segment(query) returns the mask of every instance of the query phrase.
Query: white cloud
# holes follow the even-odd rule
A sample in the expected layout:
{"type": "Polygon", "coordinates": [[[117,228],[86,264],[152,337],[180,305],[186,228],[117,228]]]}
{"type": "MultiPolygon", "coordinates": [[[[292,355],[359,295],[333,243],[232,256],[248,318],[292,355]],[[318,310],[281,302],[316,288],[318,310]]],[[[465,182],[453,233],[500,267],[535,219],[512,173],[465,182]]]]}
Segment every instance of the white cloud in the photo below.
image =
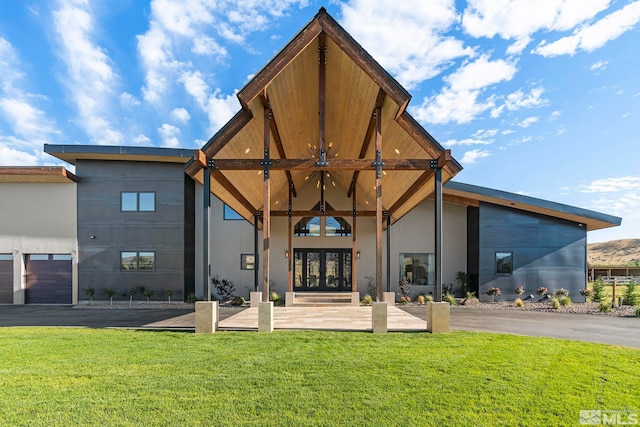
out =
{"type": "Polygon", "coordinates": [[[180,142],[178,136],[180,133],[180,129],[174,126],[165,123],[158,129],[162,142],[162,146],[170,148],[175,148],[180,146],[180,142]]]}
{"type": "Polygon", "coordinates": [[[267,29],[272,19],[284,15],[289,8],[296,6],[302,7],[307,5],[308,0],[244,0],[240,1],[230,0],[213,1],[209,0],[189,0],[183,1],[151,0],[151,18],[148,30],[143,34],[137,36],[139,54],[145,74],[145,81],[142,91],[144,99],[148,102],[158,104],[173,86],[180,75],[186,72],[199,72],[198,65],[211,69],[211,57],[220,62],[224,61],[229,54],[227,49],[221,44],[221,40],[244,45],[247,36],[253,32],[267,29]],[[206,63],[198,64],[196,58],[189,54],[206,56],[206,63]]]}
{"type": "Polygon", "coordinates": [[[187,110],[183,108],[175,108],[170,113],[172,118],[181,123],[187,123],[190,119],[191,117],[187,110]]]}
{"type": "Polygon", "coordinates": [[[140,134],[134,138],[133,141],[135,144],[144,146],[145,145],[149,145],[151,142],[150,138],[143,134],[140,134]]]}
{"type": "Polygon", "coordinates": [[[0,135],[0,166],[30,166],[38,164],[39,157],[36,154],[23,151],[10,147],[14,145],[22,146],[27,145],[24,141],[20,141],[12,137],[7,137],[0,135]]]}
{"type": "Polygon", "coordinates": [[[506,129],[501,132],[502,135],[506,135],[510,134],[515,133],[515,131],[510,129],[506,129]]]}
{"type": "Polygon", "coordinates": [[[536,123],[539,119],[539,118],[535,116],[527,117],[527,118],[516,124],[521,127],[526,128],[530,126],[534,123],[536,123]]]}
{"type": "Polygon", "coordinates": [[[488,157],[491,155],[489,151],[485,150],[476,149],[464,153],[464,154],[461,160],[461,164],[471,164],[475,163],[479,159],[488,157]]]}
{"type": "Polygon", "coordinates": [[[595,70],[605,69],[607,67],[608,63],[608,61],[604,61],[602,60],[594,63],[590,66],[590,70],[594,71],[595,70]]]}
{"type": "Polygon", "coordinates": [[[640,176],[626,176],[628,177],[607,178],[596,180],[581,188],[581,191],[585,193],[605,193],[635,190],[640,191],[640,176]]]}
{"type": "Polygon", "coordinates": [[[465,47],[463,41],[443,34],[458,23],[454,1],[446,0],[416,1],[376,0],[353,0],[341,5],[342,13],[341,22],[345,28],[384,68],[388,70],[406,87],[411,88],[418,83],[435,76],[451,66],[456,58],[476,56],[471,47],[465,47]]]}
{"type": "Polygon", "coordinates": [[[0,114],[10,127],[15,136],[2,136],[5,147],[11,147],[18,152],[24,148],[41,150],[43,143],[50,142],[54,137],[58,137],[62,134],[57,128],[56,122],[34,103],[35,99],[41,101],[46,98],[36,94],[25,92],[20,86],[21,81],[25,76],[21,70],[22,64],[13,46],[6,40],[0,37],[0,74],[1,78],[0,85],[0,114]]]}
{"type": "Polygon", "coordinates": [[[506,96],[504,103],[492,109],[490,116],[494,118],[499,117],[506,108],[510,111],[515,111],[524,108],[533,108],[546,105],[548,104],[548,100],[541,97],[545,91],[543,87],[538,86],[531,89],[527,95],[521,89],[506,96]]]}
{"type": "Polygon", "coordinates": [[[501,82],[511,80],[518,69],[515,65],[502,59],[490,61],[487,55],[483,55],[474,61],[463,64],[459,69],[445,78],[446,85],[440,94],[425,99],[420,107],[416,109],[415,114],[418,119],[430,123],[443,124],[453,121],[459,123],[468,123],[478,115],[490,109],[495,107],[495,97],[490,97],[484,100],[478,100],[485,88],[501,82]]]}
{"type": "Polygon", "coordinates": [[[498,131],[498,129],[487,129],[489,130],[482,129],[478,129],[472,136],[479,138],[488,138],[497,135],[498,131]]]}
{"type": "Polygon", "coordinates": [[[466,146],[477,145],[487,145],[492,144],[493,140],[487,140],[471,138],[459,140],[448,140],[441,143],[446,147],[452,147],[458,145],[466,146]]]}
{"type": "Polygon", "coordinates": [[[88,5],[69,0],[61,2],[61,7],[53,13],[55,30],[59,38],[61,49],[61,59],[66,65],[68,76],[64,77],[64,81],[76,106],[78,112],[80,125],[93,142],[101,144],[117,144],[122,142],[122,135],[110,118],[115,86],[119,83],[119,76],[113,71],[110,59],[104,50],[94,42],[94,20],[88,5]]]}
{"type": "Polygon", "coordinates": [[[553,111],[549,116],[549,119],[552,120],[554,120],[558,118],[562,113],[561,111],[555,110],[557,111],[553,111]]]}
{"type": "Polygon", "coordinates": [[[532,34],[538,31],[566,31],[592,18],[598,13],[607,8],[610,0],[571,0],[535,1],[479,0],[469,0],[462,17],[462,26],[467,33],[475,37],[486,37],[491,38],[497,35],[506,40],[516,40],[507,50],[507,54],[518,54],[529,44],[532,34]]]}
{"type": "Polygon", "coordinates": [[[140,102],[136,97],[129,93],[125,92],[124,92],[120,94],[120,102],[122,106],[126,108],[130,108],[140,106],[140,102]]]}
{"type": "Polygon", "coordinates": [[[547,57],[563,55],[573,55],[580,50],[592,51],[603,46],[608,42],[615,39],[627,31],[633,28],[640,20],[640,2],[636,2],[628,4],[624,7],[609,14],[591,25],[586,25],[578,28],[572,35],[564,37],[550,43],[543,42],[531,52],[547,57]]]}

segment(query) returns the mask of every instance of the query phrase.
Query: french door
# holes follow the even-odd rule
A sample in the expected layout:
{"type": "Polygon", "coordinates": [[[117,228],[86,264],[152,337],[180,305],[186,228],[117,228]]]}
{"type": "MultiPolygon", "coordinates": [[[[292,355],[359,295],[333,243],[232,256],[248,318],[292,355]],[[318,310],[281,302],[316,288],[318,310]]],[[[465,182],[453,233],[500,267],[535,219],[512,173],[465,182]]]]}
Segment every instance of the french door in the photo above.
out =
{"type": "Polygon", "coordinates": [[[351,249],[294,249],[294,291],[351,291],[351,276],[352,254],[351,249]]]}

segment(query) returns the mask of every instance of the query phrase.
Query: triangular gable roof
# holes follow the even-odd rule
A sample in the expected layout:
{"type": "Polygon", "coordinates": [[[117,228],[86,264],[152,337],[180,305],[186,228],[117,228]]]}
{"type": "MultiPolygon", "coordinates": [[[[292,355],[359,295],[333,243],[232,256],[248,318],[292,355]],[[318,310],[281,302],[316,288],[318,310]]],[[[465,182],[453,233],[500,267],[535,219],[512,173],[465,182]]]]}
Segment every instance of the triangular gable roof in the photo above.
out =
{"type": "MultiPolygon", "coordinates": [[[[320,130],[319,117],[321,101],[324,106],[325,139],[329,157],[337,156],[341,159],[375,159],[375,120],[373,113],[376,106],[381,106],[382,160],[412,159],[421,162],[422,167],[408,170],[386,170],[383,179],[382,201],[384,210],[390,212],[393,222],[399,219],[433,192],[433,171],[422,166],[430,159],[439,159],[443,168],[443,182],[447,181],[462,169],[444,148],[405,111],[411,97],[407,91],[368,54],[323,8],[238,94],[242,109],[204,145],[200,153],[186,167],[187,172],[199,182],[203,182],[201,169],[208,160],[239,159],[263,159],[264,109],[270,107],[272,114],[270,133],[272,159],[315,159],[320,130]],[[320,82],[319,57],[325,57],[323,86],[320,82]]],[[[254,170],[217,170],[212,176],[211,192],[251,222],[255,213],[263,210],[262,175],[254,170]]],[[[356,189],[356,198],[359,208],[366,210],[375,205],[375,171],[331,170],[331,180],[351,194],[352,186],[356,189]]],[[[271,180],[271,210],[286,208],[290,184],[297,190],[306,185],[310,172],[305,170],[272,171],[271,180]]]]}

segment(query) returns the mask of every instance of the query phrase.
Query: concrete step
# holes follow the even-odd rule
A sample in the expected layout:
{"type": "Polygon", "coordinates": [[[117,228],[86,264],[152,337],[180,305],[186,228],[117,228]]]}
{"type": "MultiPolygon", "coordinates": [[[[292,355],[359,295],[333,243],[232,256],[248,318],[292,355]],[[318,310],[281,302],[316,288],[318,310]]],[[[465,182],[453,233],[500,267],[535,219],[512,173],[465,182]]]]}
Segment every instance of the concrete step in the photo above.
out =
{"type": "Polygon", "coordinates": [[[308,306],[312,307],[325,306],[351,306],[351,292],[347,293],[311,292],[296,292],[294,296],[293,306],[308,306]]]}

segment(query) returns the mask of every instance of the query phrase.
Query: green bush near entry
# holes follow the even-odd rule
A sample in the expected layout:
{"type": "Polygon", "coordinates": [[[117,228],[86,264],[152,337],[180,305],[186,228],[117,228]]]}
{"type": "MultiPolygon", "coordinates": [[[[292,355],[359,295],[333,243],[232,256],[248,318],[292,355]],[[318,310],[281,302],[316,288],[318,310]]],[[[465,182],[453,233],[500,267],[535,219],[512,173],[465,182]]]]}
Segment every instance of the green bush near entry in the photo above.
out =
{"type": "Polygon", "coordinates": [[[623,305],[627,305],[634,306],[638,304],[638,300],[639,300],[638,296],[635,292],[636,287],[636,283],[632,281],[632,282],[627,285],[626,284],[626,289],[624,294],[623,297],[622,303],[623,305]]]}
{"type": "Polygon", "coordinates": [[[591,298],[592,301],[597,303],[601,303],[604,299],[605,298],[604,293],[604,286],[603,282],[599,279],[597,279],[593,284],[592,288],[593,292],[593,296],[591,298]]]}

